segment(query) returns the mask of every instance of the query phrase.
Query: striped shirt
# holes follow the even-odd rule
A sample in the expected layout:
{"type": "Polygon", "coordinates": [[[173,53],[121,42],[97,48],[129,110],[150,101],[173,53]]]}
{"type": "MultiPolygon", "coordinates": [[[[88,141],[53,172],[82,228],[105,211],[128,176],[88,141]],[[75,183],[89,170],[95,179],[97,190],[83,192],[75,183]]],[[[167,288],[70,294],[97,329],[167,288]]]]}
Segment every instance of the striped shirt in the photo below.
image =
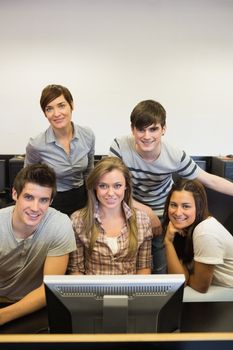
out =
{"type": "Polygon", "coordinates": [[[161,142],[161,152],[159,156],[155,161],[149,162],[143,159],[138,153],[135,148],[134,136],[126,136],[121,138],[116,138],[111,145],[109,155],[121,158],[130,171],[132,176],[133,188],[133,195],[134,199],[152,208],[152,209],[158,216],[162,216],[166,199],[168,194],[171,189],[173,182],[172,174],[177,173],[182,177],[190,179],[196,178],[200,169],[196,163],[184,152],[171,145],[166,142],[161,142]]]}
{"type": "MultiPolygon", "coordinates": [[[[150,220],[148,216],[143,212],[136,210],[136,216],[138,232],[138,248],[134,257],[127,257],[128,249],[128,239],[129,235],[126,223],[121,230],[121,232],[117,237],[117,243],[118,247],[117,252],[112,252],[111,247],[109,246],[105,231],[102,226],[98,210],[95,213],[95,220],[100,226],[99,235],[95,243],[92,253],[89,252],[90,236],[86,234],[83,221],[80,217],[80,211],[76,211],[72,216],[73,226],[76,238],[77,250],[71,253],[67,273],[73,273],[80,272],[84,274],[99,274],[103,275],[126,274],[135,274],[138,270],[146,268],[151,268],[152,261],[151,256],[151,247],[152,233],[150,220]]],[[[124,203],[123,207],[127,221],[131,217],[132,213],[131,209],[124,203]]]]}

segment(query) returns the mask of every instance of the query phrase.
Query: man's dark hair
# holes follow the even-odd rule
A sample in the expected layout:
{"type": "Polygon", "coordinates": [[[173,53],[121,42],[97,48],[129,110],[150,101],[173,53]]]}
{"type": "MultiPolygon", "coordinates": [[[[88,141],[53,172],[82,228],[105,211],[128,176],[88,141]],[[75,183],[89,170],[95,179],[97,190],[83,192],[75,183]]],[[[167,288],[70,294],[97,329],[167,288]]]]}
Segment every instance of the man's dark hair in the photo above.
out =
{"type": "Polygon", "coordinates": [[[56,175],[53,169],[48,166],[49,165],[43,164],[32,164],[34,165],[29,165],[21,169],[16,176],[14,180],[13,187],[15,190],[18,196],[20,195],[24,188],[27,183],[31,183],[36,184],[43,187],[48,187],[52,189],[52,193],[51,200],[53,199],[56,193],[56,175]]]}
{"type": "Polygon", "coordinates": [[[160,123],[163,128],[166,124],[166,112],[162,105],[160,103],[153,100],[144,100],[137,104],[134,108],[131,114],[130,121],[131,119],[131,126],[132,128],[136,127],[136,129],[143,129],[153,124],[155,125],[160,123]]]}

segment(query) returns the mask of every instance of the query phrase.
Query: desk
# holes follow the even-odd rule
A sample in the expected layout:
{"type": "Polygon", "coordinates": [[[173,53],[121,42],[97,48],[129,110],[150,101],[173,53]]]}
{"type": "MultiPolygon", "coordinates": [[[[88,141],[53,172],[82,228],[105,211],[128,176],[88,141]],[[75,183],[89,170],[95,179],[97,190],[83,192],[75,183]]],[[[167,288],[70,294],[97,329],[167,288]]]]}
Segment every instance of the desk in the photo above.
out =
{"type": "Polygon", "coordinates": [[[181,332],[233,332],[233,302],[189,302],[187,303],[183,303],[183,306],[181,322],[181,332]]]}
{"type": "Polygon", "coordinates": [[[116,334],[78,335],[74,334],[54,335],[50,334],[30,335],[0,335],[0,348],[6,350],[15,350],[21,348],[25,350],[56,350],[91,350],[96,349],[101,350],[105,349],[112,350],[126,350],[130,349],[137,350],[144,348],[147,350],[197,350],[232,350],[233,344],[233,333],[175,333],[171,334],[166,333],[162,334],[116,334]]]}
{"type": "Polygon", "coordinates": [[[48,325],[47,314],[46,308],[0,327],[0,348],[6,350],[15,350],[21,348],[25,350],[54,350],[96,350],[126,350],[130,349],[137,350],[144,348],[147,350],[198,350],[233,350],[233,302],[204,302],[196,303],[189,302],[183,304],[183,309],[181,323],[181,333],[139,334],[97,334],[93,335],[61,334],[24,334],[27,333],[46,333],[48,325]]]}
{"type": "MultiPolygon", "coordinates": [[[[181,333],[186,332],[233,332],[233,302],[184,302],[183,307],[181,321],[181,333]]],[[[24,334],[28,333],[32,334],[39,333],[48,333],[48,327],[47,310],[44,308],[34,313],[8,323],[1,327],[0,328],[0,334],[24,334]]]]}

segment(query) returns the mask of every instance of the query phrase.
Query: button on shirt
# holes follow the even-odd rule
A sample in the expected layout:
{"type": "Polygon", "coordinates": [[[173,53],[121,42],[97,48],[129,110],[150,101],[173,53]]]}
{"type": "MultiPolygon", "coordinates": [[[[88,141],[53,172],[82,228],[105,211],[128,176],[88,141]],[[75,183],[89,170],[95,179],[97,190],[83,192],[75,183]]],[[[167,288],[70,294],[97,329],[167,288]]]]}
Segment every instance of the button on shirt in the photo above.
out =
{"type": "MultiPolygon", "coordinates": [[[[117,238],[117,243],[118,247],[117,251],[113,253],[106,237],[106,233],[102,225],[98,208],[96,208],[95,219],[99,227],[99,235],[95,243],[92,253],[89,252],[90,239],[91,233],[88,236],[84,228],[84,224],[79,211],[73,214],[72,219],[76,238],[77,250],[71,253],[68,269],[68,273],[80,272],[84,274],[136,274],[137,270],[147,268],[151,268],[151,247],[152,233],[150,220],[146,213],[136,210],[136,218],[138,230],[138,248],[134,257],[127,257],[129,236],[126,223],[122,228],[121,232],[117,238]]],[[[132,210],[123,202],[123,207],[126,219],[127,221],[132,215],[132,210]]]]}

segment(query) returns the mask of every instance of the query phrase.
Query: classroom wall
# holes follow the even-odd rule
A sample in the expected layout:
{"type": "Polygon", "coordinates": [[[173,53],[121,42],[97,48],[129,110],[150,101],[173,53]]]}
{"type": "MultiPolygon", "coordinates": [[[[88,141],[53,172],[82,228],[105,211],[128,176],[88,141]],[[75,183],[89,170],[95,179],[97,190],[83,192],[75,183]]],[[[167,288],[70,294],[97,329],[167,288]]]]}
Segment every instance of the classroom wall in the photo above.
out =
{"type": "Polygon", "coordinates": [[[106,154],[113,137],[130,133],[129,120],[130,114],[135,104],[144,99],[154,99],[160,101],[167,110],[167,133],[165,137],[171,142],[185,150],[191,155],[221,155],[233,153],[232,135],[233,123],[233,0],[39,0],[0,0],[0,41],[1,45],[0,62],[0,118],[1,122],[0,143],[0,154],[15,154],[24,153],[27,140],[47,128],[48,124],[40,109],[39,100],[42,88],[51,83],[63,84],[70,89],[74,97],[75,109],[73,116],[74,121],[82,125],[89,125],[96,133],[96,154],[106,154]]]}

